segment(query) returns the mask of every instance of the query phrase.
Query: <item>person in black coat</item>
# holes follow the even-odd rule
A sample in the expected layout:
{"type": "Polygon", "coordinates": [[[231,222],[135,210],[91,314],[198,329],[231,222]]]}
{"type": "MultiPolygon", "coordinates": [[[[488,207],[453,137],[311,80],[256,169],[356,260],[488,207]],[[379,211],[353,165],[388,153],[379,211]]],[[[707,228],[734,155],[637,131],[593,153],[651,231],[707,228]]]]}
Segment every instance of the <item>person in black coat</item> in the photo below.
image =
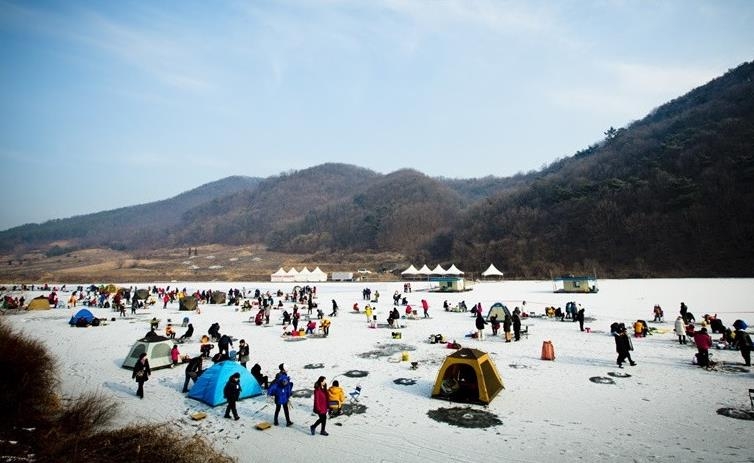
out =
{"type": "Polygon", "coordinates": [[[188,326],[187,330],[179,339],[179,341],[185,341],[191,338],[193,334],[194,330],[193,324],[189,323],[188,326]]]}
{"type": "Polygon", "coordinates": [[[257,381],[263,389],[267,389],[269,386],[269,380],[268,376],[261,373],[261,367],[257,362],[251,369],[251,374],[257,381]]]}
{"type": "Polygon", "coordinates": [[[144,392],[143,388],[144,382],[148,381],[149,376],[151,375],[151,371],[149,363],[147,357],[147,353],[141,353],[136,363],[133,370],[132,377],[137,382],[138,386],[136,394],[138,396],[142,399],[144,398],[144,392]]]}
{"type": "Polygon", "coordinates": [[[576,320],[578,321],[580,329],[580,331],[584,332],[584,316],[585,310],[582,306],[577,312],[576,316],[576,320]]]}
{"type": "Polygon", "coordinates": [[[332,317],[337,316],[338,308],[337,302],[333,299],[332,302],[332,312],[328,315],[332,317]]]}
{"type": "Polygon", "coordinates": [[[227,356],[229,355],[229,348],[233,346],[232,339],[227,335],[222,335],[218,342],[219,354],[227,356]]]}
{"type": "Polygon", "coordinates": [[[512,319],[510,315],[506,314],[503,321],[503,328],[505,335],[505,342],[511,342],[510,338],[510,334],[512,323],[512,319]]]}
{"type": "Polygon", "coordinates": [[[240,373],[235,372],[228,380],[224,388],[224,396],[228,402],[224,417],[226,418],[230,418],[232,413],[234,419],[239,420],[240,418],[236,409],[236,402],[239,400],[241,391],[240,378],[240,373]]]}
{"type": "Polygon", "coordinates": [[[220,327],[219,323],[215,322],[210,327],[208,331],[208,334],[213,341],[217,342],[221,336],[220,331],[220,327]]]}
{"type": "Polygon", "coordinates": [[[204,357],[200,355],[191,359],[188,363],[185,372],[185,380],[182,392],[184,393],[188,392],[188,386],[190,381],[193,380],[195,383],[198,378],[203,372],[203,367],[202,362],[204,357]]]}
{"type": "Polygon", "coordinates": [[[477,337],[480,341],[484,339],[484,329],[487,322],[485,321],[481,310],[477,310],[476,315],[475,324],[477,331],[477,337]]]}
{"type": "Polygon", "coordinates": [[[513,313],[511,318],[514,332],[514,341],[520,341],[521,323],[520,315],[520,310],[517,306],[513,313]]]}
{"type": "Polygon", "coordinates": [[[735,332],[735,340],[734,344],[740,351],[745,363],[745,366],[751,366],[751,360],[752,340],[749,334],[744,331],[742,327],[738,327],[735,332]]]}
{"type": "Polygon", "coordinates": [[[631,366],[635,366],[637,364],[631,359],[630,352],[633,349],[630,338],[628,336],[625,327],[621,327],[615,337],[616,350],[618,354],[617,363],[619,368],[623,368],[622,364],[627,358],[631,366]]]}

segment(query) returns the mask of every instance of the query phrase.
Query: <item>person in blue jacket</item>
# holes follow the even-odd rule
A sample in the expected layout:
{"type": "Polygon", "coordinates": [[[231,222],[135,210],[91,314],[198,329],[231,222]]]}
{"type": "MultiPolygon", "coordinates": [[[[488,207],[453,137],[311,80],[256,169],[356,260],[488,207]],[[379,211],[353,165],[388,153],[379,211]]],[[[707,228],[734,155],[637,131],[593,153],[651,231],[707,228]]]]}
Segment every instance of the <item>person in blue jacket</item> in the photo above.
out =
{"type": "Polygon", "coordinates": [[[274,396],[276,405],[274,417],[274,425],[279,426],[278,416],[282,407],[286,420],[286,426],[292,426],[293,424],[290,418],[289,413],[288,403],[292,392],[293,384],[287,373],[285,364],[281,363],[279,366],[279,370],[274,379],[270,384],[268,390],[268,395],[274,396]]]}

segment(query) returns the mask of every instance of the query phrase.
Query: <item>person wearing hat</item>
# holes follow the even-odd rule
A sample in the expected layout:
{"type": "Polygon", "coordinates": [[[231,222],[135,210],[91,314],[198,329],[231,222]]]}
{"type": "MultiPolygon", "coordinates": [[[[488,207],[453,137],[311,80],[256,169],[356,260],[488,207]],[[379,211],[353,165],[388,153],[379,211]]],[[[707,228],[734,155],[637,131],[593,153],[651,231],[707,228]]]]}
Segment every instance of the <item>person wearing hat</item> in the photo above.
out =
{"type": "Polygon", "coordinates": [[[288,404],[292,390],[293,384],[287,373],[285,364],[281,363],[279,366],[279,371],[276,375],[273,381],[269,386],[268,391],[268,395],[274,397],[276,406],[274,416],[274,425],[279,426],[278,416],[282,407],[286,420],[286,426],[292,426],[293,423],[290,418],[288,404]]]}

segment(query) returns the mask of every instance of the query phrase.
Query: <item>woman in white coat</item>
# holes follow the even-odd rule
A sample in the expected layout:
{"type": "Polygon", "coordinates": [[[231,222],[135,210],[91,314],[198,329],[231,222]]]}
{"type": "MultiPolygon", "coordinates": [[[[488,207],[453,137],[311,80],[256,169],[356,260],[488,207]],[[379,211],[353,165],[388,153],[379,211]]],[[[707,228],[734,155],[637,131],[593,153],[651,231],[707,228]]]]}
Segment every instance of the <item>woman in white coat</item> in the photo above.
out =
{"type": "Polygon", "coordinates": [[[686,333],[684,321],[682,316],[678,316],[675,322],[674,326],[674,330],[678,337],[679,344],[686,344],[687,342],[686,337],[686,333]]]}

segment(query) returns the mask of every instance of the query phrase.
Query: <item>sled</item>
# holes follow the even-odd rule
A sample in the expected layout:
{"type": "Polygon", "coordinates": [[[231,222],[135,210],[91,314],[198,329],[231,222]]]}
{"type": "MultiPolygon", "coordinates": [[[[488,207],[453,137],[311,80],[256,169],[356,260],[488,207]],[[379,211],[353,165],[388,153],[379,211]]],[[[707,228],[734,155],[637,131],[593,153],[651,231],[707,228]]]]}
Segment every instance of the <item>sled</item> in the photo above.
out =
{"type": "Polygon", "coordinates": [[[264,421],[263,422],[257,423],[254,427],[258,430],[264,430],[268,429],[272,426],[271,423],[264,421]]]}

